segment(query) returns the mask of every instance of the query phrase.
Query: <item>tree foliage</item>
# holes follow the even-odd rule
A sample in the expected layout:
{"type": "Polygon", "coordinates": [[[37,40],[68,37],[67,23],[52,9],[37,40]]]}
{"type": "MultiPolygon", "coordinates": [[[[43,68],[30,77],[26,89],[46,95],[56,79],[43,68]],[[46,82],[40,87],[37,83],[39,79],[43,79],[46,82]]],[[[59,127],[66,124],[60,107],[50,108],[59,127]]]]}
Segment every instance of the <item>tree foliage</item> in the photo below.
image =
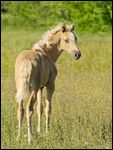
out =
{"type": "Polygon", "coordinates": [[[2,1],[1,3],[2,19],[2,23],[6,23],[6,25],[23,26],[35,27],[40,26],[48,26],[53,25],[59,22],[73,23],[76,24],[77,28],[79,28],[79,30],[94,31],[100,31],[98,30],[104,31],[108,30],[111,26],[112,22],[112,2],[110,1],[56,1],[58,2],[52,1],[6,1],[2,1]],[[8,16],[9,17],[5,17],[3,16],[8,16]]]}

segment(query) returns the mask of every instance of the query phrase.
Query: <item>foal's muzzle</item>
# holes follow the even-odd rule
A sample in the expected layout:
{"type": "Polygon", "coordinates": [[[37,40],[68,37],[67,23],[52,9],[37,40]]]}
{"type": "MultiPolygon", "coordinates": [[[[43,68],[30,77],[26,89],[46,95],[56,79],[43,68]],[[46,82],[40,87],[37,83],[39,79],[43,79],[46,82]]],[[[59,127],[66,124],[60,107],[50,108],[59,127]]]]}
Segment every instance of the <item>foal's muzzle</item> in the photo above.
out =
{"type": "Polygon", "coordinates": [[[81,56],[81,52],[79,51],[75,51],[75,59],[78,60],[81,56]]]}

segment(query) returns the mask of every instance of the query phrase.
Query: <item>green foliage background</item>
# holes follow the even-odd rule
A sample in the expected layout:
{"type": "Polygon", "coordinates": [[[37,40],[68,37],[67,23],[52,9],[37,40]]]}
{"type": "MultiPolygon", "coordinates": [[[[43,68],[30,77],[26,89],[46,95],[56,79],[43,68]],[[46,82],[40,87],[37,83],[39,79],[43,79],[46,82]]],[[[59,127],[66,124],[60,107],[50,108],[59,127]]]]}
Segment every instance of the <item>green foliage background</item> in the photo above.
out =
{"type": "Polygon", "coordinates": [[[2,26],[3,28],[4,24],[8,25],[12,25],[16,27],[31,27],[31,28],[43,26],[49,26],[54,25],[60,22],[72,23],[76,24],[77,27],[79,31],[93,31],[91,32],[100,31],[107,31],[111,29],[112,21],[112,1],[56,1],[58,2],[52,1],[20,1],[12,1],[10,2],[6,1],[2,1],[2,14],[6,14],[2,16],[2,26]]]}

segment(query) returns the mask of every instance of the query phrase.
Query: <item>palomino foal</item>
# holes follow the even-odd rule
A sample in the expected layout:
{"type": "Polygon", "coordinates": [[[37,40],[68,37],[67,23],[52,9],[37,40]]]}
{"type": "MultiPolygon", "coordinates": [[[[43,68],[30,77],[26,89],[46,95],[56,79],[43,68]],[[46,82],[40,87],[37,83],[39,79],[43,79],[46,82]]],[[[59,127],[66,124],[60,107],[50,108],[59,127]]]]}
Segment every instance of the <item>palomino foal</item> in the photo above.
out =
{"type": "Polygon", "coordinates": [[[17,115],[18,121],[18,138],[20,137],[20,133],[22,121],[23,111],[24,113],[23,105],[23,101],[26,97],[27,95],[26,114],[27,121],[28,135],[28,142],[30,143],[32,139],[31,130],[31,117],[33,113],[33,106],[35,102],[36,101],[37,101],[38,125],[37,132],[40,132],[41,119],[42,107],[42,91],[45,86],[47,91],[46,96],[46,106],[45,110],[46,120],[46,132],[48,132],[50,119],[51,109],[51,101],[55,86],[55,79],[57,74],[57,70],[55,66],[55,63],[63,50],[68,51],[76,60],[80,58],[81,54],[77,47],[76,43],[77,39],[73,32],[74,28],[74,25],[70,26],[63,24],[57,26],[53,29],[49,31],[43,36],[41,40],[34,44],[31,50],[28,50],[24,51],[17,57],[15,65],[15,76],[16,86],[17,92],[16,97],[18,105],[17,115]]]}

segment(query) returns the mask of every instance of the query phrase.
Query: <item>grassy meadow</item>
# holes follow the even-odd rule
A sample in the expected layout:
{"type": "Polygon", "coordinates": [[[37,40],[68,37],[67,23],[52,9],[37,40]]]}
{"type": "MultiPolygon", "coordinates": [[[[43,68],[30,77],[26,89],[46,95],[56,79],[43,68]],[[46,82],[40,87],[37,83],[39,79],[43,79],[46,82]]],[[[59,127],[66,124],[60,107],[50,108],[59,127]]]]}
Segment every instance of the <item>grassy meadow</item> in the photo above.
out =
{"type": "MultiPolygon", "coordinates": [[[[39,39],[43,33],[48,30],[46,28],[34,29],[28,29],[24,30],[20,29],[3,28],[1,33],[2,37],[1,42],[2,43],[1,48],[1,96],[2,100],[1,105],[1,148],[8,149],[18,149],[22,148],[27,149],[35,148],[46,149],[62,149],[60,148],[69,149],[73,148],[76,149],[99,149],[97,148],[106,149],[110,149],[112,146],[112,113],[111,115],[112,108],[111,95],[112,78],[111,63],[112,65],[111,33],[97,34],[81,34],[77,33],[78,37],[78,46],[82,54],[81,60],[76,61],[67,53],[65,52],[60,56],[56,64],[58,71],[58,75],[56,81],[56,88],[53,96],[52,105],[51,130],[48,136],[46,136],[45,131],[45,117],[43,113],[42,118],[42,131],[40,135],[37,135],[36,128],[37,130],[37,122],[36,103],[34,109],[34,113],[32,119],[33,142],[30,146],[27,141],[27,131],[26,118],[24,114],[22,130],[21,141],[19,142],[16,141],[17,131],[17,104],[15,98],[16,88],[15,90],[14,73],[14,68],[15,60],[18,54],[25,49],[29,49],[31,47],[32,43],[39,39]]],[[[43,104],[45,105],[44,97],[45,90],[44,88],[43,99],[43,104]]]]}

